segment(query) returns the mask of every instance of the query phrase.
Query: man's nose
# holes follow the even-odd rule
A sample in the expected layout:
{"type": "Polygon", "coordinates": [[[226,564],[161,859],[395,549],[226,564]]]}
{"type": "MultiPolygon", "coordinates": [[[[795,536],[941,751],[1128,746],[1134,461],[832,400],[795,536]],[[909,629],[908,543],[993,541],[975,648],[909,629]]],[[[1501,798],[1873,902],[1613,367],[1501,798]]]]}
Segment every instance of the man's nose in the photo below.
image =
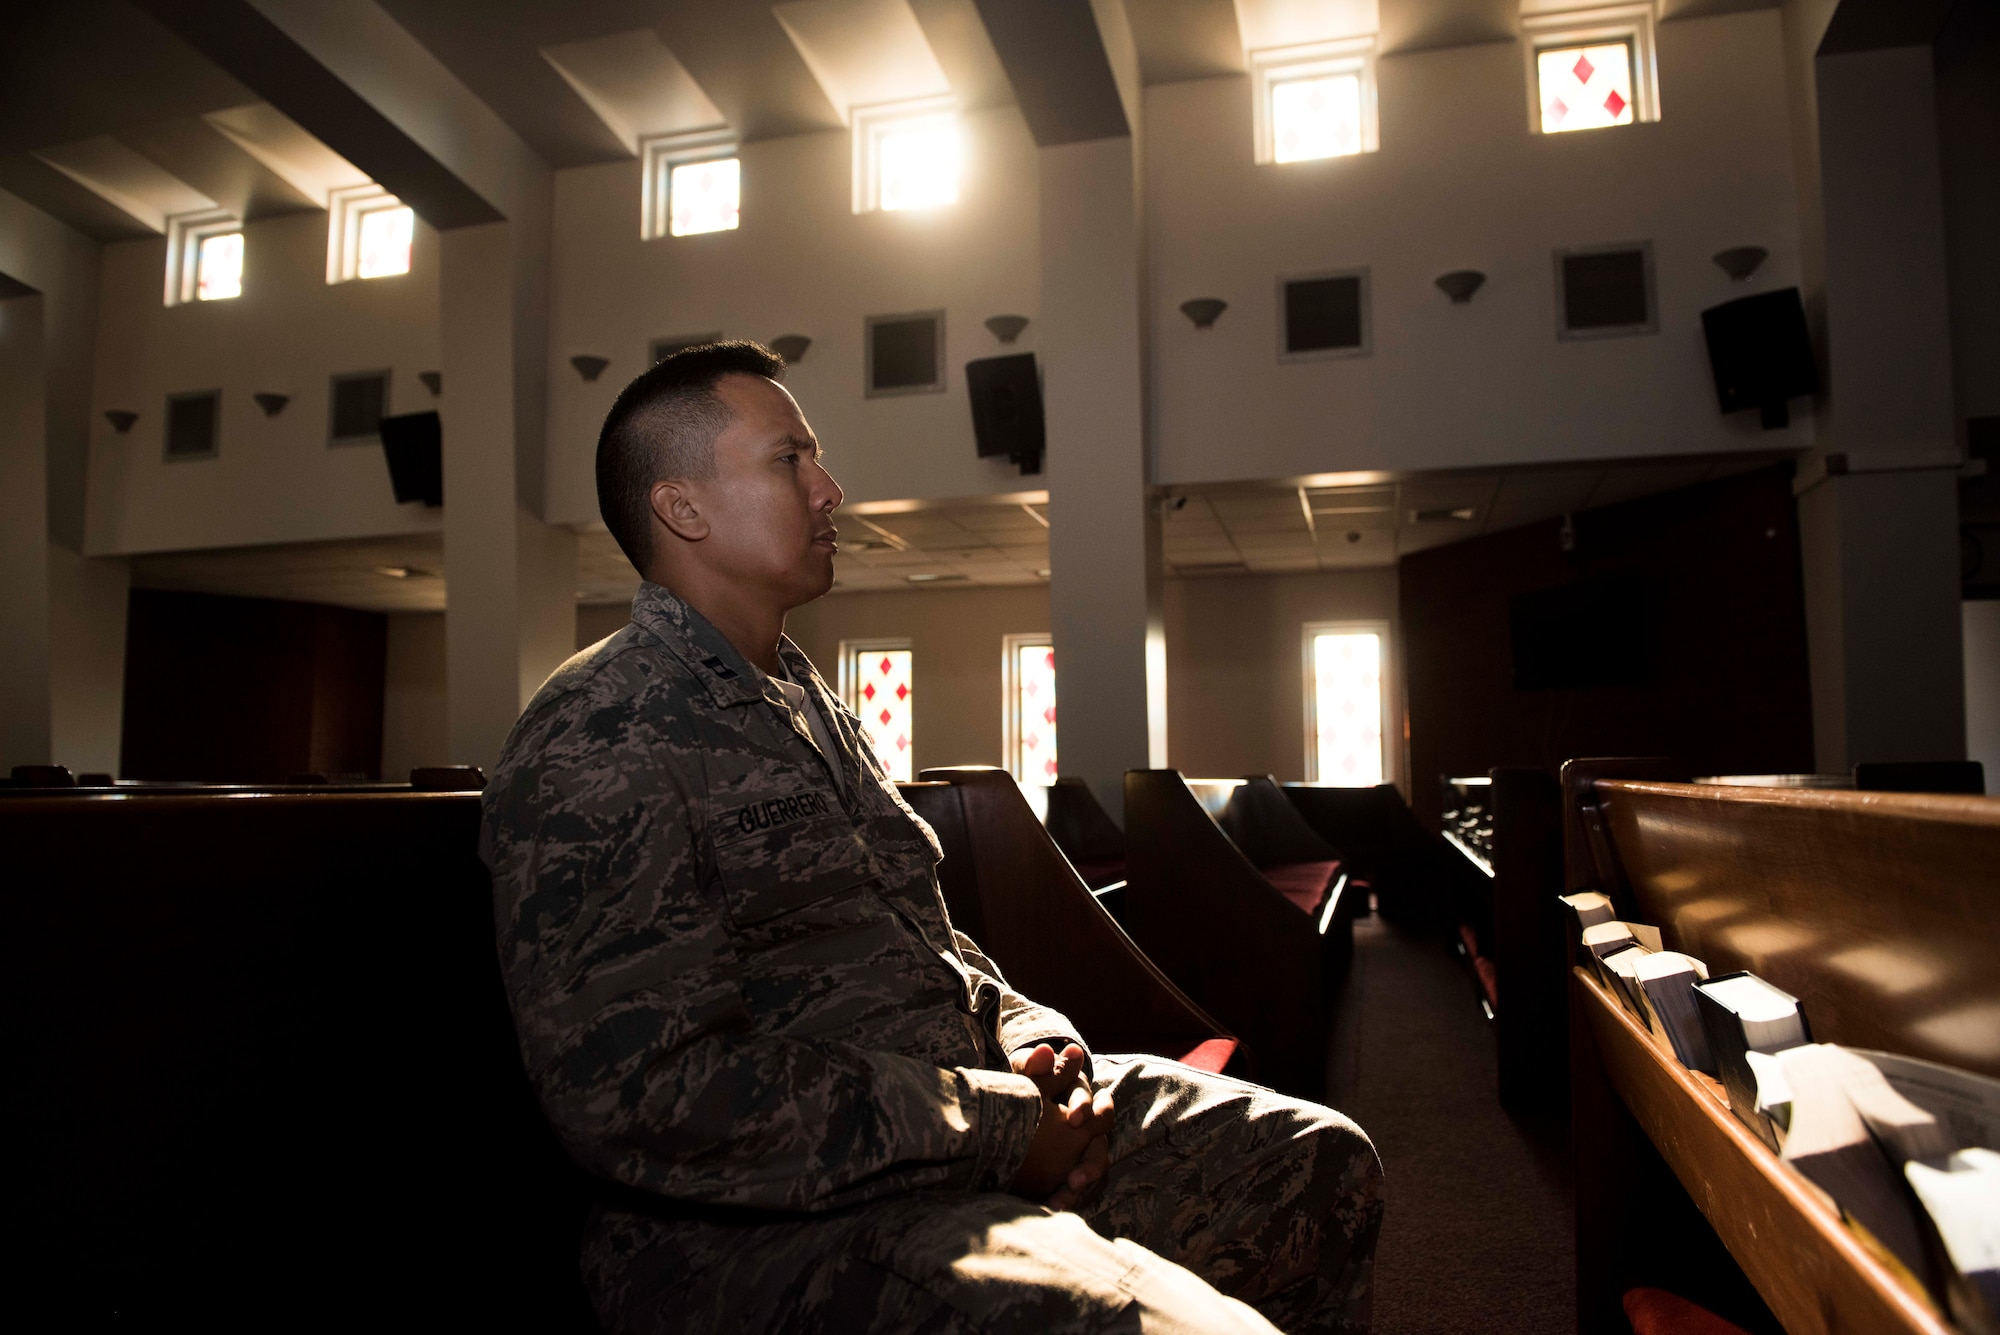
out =
{"type": "Polygon", "coordinates": [[[820,478],[814,499],[816,508],[822,508],[830,512],[844,502],[844,492],[824,466],[814,463],[820,478]]]}

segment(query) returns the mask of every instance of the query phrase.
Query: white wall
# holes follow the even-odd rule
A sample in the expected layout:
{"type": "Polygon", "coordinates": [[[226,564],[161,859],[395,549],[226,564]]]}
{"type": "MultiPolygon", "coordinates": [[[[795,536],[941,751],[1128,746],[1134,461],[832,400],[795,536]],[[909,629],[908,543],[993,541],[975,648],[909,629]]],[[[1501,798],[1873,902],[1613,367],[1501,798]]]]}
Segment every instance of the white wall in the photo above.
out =
{"type": "Polygon", "coordinates": [[[1782,434],[1718,413],[1699,320],[1700,309],[1757,290],[1799,283],[1799,247],[1779,14],[1768,10],[1660,24],[1658,38],[1662,120],[1628,128],[1543,136],[1529,132],[1523,49],[1512,41],[1394,56],[1379,62],[1381,151],[1315,163],[1253,166],[1249,82],[1231,77],[1148,89],[1148,191],[1152,262],[1157,481],[1176,483],[1375,468],[1434,468],[1810,445],[1812,424],[1799,415],[1782,434]],[[1556,248],[1640,240],[1654,243],[1661,331],[1652,336],[1568,342],[1556,340],[1552,253],[1556,248]],[[1277,362],[1278,276],[1366,266],[1372,271],[1372,356],[1290,364],[1277,362]],[[1754,243],[1772,254],[1751,284],[1732,285],[1709,259],[1718,250],[1754,243]],[[1437,275],[1466,267],[1488,274],[1471,304],[1453,307],[1433,285],[1437,275]],[[1197,332],[1177,307],[1195,296],[1223,297],[1231,306],[1212,329],[1197,332]]]}
{"type": "Polygon", "coordinates": [[[247,225],[243,296],[232,300],[163,306],[165,241],[157,239],[112,244],[104,248],[85,548],[94,555],[331,539],[437,529],[441,518],[418,503],[396,505],[380,447],[328,447],[330,375],[389,369],[392,414],[438,407],[416,375],[440,368],[437,234],[418,221],[411,274],[329,286],[325,281],[327,217],[312,211],[247,225]],[[169,463],[164,460],[165,403],[168,393],[216,388],[223,391],[218,457],[169,463]],[[250,397],[255,392],[285,393],[292,399],[279,416],[267,419],[250,397]],[[119,408],[141,415],[128,434],[116,435],[101,414],[119,408]]]}
{"type": "Polygon", "coordinates": [[[731,232],[640,241],[641,170],[636,160],[557,173],[550,357],[549,521],[597,522],[593,464],[597,429],[619,390],[645,367],[653,339],[712,331],[764,341],[786,333],[805,334],[813,345],[787,377],[850,500],[963,497],[1038,486],[1003,461],[976,458],[962,367],[968,359],[1035,349],[1035,324],[1011,347],[1001,346],[981,322],[998,313],[1036,316],[1040,279],[1034,146],[1015,108],[973,113],[965,118],[966,161],[957,205],[924,213],[852,213],[850,136],[843,131],[762,141],[743,147],[741,228],[731,232]],[[874,399],[864,397],[863,317],[936,308],[946,309],[946,392],[874,399]],[[587,352],[612,362],[595,383],[583,383],[568,359],[587,352]]]}
{"type": "Polygon", "coordinates": [[[1988,793],[2000,793],[2000,600],[1970,601],[1962,603],[1964,668],[1966,707],[1966,757],[1984,764],[1988,793]]]}
{"type": "Polygon", "coordinates": [[[1326,621],[1380,621],[1391,626],[1385,679],[1392,728],[1387,747],[1388,778],[1395,780],[1402,769],[1402,667],[1397,629],[1397,571],[1384,568],[1314,574],[1174,579],[1166,583],[1169,684],[1169,764],[1192,776],[1229,777],[1268,772],[1285,782],[1304,779],[1305,743],[1303,626],[1326,621]]]}

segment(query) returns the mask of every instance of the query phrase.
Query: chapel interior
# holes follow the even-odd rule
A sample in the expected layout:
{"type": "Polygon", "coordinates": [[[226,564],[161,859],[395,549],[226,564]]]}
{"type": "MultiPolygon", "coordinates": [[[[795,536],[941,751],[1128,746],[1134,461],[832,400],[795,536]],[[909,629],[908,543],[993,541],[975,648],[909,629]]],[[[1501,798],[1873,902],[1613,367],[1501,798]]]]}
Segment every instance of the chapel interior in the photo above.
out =
{"type": "Polygon", "coordinates": [[[0,1306],[77,1327],[400,1311],[394,1326],[592,1331],[573,1261],[580,1188],[524,1085],[495,971],[477,797],[524,705],[566,659],[625,627],[641,582],[598,514],[597,431],[621,387],[676,349],[738,338],[770,346],[844,493],[833,589],[785,623],[945,850],[938,877],[955,923],[1100,1037],[1324,1100],[1373,1136],[1388,1180],[1373,1329],[1397,1332],[1991,1331],[2000,1253],[1976,1269],[1894,1178],[1927,1243],[1914,1261],[1772,1143],[1718,1057],[1702,1067],[1568,897],[1600,893],[1634,949],[1694,956],[1704,979],[1747,970],[1800,1001],[1813,1040],[1967,1072],[2000,1121],[2000,559],[2000,5],[1969,0],[23,0],[0,37],[0,859],[7,1028],[19,1058],[10,1223],[32,1264],[0,1306]]]}

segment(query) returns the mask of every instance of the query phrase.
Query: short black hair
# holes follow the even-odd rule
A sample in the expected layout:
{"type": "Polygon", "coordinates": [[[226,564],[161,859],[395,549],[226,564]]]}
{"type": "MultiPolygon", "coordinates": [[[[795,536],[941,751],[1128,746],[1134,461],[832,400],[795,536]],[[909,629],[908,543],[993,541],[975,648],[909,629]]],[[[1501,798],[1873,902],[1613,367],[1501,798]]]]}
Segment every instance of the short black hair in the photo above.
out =
{"type": "Polygon", "coordinates": [[[595,462],[600,515],[625,554],[642,576],[652,555],[650,489],[661,478],[702,478],[712,475],[715,439],[728,423],[728,413],[713,391],[726,375],[743,374],[779,381],[787,363],[779,354],[753,341],[722,341],[691,346],[673,352],[631,381],[619,395],[600,429],[595,462]]]}

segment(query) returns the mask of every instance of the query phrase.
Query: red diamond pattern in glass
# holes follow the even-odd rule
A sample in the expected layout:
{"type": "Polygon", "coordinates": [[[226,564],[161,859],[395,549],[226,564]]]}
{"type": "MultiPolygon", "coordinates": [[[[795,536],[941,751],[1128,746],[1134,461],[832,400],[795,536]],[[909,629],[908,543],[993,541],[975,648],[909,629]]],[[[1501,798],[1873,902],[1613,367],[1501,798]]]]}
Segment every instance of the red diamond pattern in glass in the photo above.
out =
{"type": "Polygon", "coordinates": [[[1603,104],[1608,114],[1615,119],[1621,114],[1627,104],[1625,100],[1615,88],[1606,97],[1603,104]]]}
{"type": "Polygon", "coordinates": [[[856,649],[850,661],[851,681],[859,680],[854,689],[857,705],[868,707],[862,718],[864,736],[891,780],[907,782],[914,778],[912,708],[912,651],[905,649],[856,649]]]}
{"type": "Polygon", "coordinates": [[[1009,764],[1019,781],[1026,783],[1052,783],[1058,774],[1056,686],[1053,649],[1046,644],[1016,644],[1014,661],[1014,687],[1016,695],[1011,705],[1016,723],[1015,752],[1009,764]]]}
{"type": "Polygon", "coordinates": [[[1587,55],[1580,55],[1571,70],[1579,84],[1588,84],[1596,69],[1590,62],[1587,55]]]}

